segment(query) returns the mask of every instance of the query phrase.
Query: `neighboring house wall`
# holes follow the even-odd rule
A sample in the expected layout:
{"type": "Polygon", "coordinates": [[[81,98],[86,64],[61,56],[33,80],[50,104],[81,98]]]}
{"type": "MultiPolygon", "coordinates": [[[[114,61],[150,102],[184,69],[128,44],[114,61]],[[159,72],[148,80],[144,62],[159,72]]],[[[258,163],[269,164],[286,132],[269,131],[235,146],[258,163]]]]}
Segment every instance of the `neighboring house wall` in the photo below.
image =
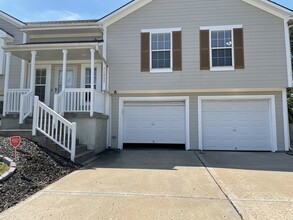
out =
{"type": "MultiPolygon", "coordinates": [[[[10,74],[9,83],[9,88],[19,88],[20,84],[21,61],[22,60],[14,56],[11,56],[10,74]]],[[[20,31],[19,28],[6,21],[1,18],[0,19],[0,29],[8,33],[14,37],[14,42],[11,44],[22,44],[23,40],[23,32],[20,31]]],[[[4,75],[0,75],[0,94],[3,94],[4,86],[4,80],[5,76],[4,75]]]]}
{"type": "MultiPolygon", "coordinates": [[[[147,97],[166,96],[189,96],[190,100],[190,147],[192,150],[199,149],[198,130],[198,96],[220,96],[243,95],[275,95],[276,120],[277,134],[277,141],[278,151],[284,151],[284,132],[283,117],[282,100],[282,96],[281,92],[241,92],[225,93],[221,92],[222,93],[197,93],[169,94],[160,94],[152,95],[154,94],[148,95],[146,94],[141,96],[147,97]]],[[[137,97],[142,95],[127,94],[122,95],[114,95],[112,98],[112,143],[111,147],[118,148],[118,123],[119,117],[118,119],[119,103],[119,97],[137,97]]]]}
{"type": "Polygon", "coordinates": [[[174,0],[153,0],[153,1],[134,12],[111,25],[107,29],[107,58],[110,68],[110,90],[124,91],[135,90],[181,90],[206,89],[251,88],[280,88],[287,87],[287,73],[286,56],[284,38],[284,24],[282,19],[250,5],[239,0],[201,1],[196,1],[184,0],[180,1],[174,0]],[[220,25],[243,25],[244,37],[245,69],[240,70],[221,72],[212,72],[208,70],[200,71],[200,50],[199,46],[200,40],[199,35],[201,26],[217,26],[220,25]],[[171,73],[155,73],[141,72],[140,67],[140,35],[142,29],[156,29],[159,28],[182,28],[182,71],[178,71],[171,73]]]}

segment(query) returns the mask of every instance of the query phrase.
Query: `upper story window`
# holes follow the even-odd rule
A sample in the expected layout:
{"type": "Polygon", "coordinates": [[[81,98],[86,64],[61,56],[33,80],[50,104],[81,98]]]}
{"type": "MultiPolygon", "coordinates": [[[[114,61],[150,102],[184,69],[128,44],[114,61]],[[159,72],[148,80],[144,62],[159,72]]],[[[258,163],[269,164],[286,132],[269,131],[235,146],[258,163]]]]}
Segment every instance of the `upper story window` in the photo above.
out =
{"type": "Polygon", "coordinates": [[[154,29],[142,30],[141,37],[141,72],[152,72],[156,73],[163,72],[169,72],[178,71],[182,70],[182,55],[181,28],[176,28],[172,29],[154,29]]]}
{"type": "Polygon", "coordinates": [[[244,51],[243,34],[243,30],[242,25],[234,25],[230,26],[225,26],[205,27],[201,27],[200,34],[200,69],[202,70],[221,71],[225,71],[244,68],[244,51]]]}
{"type": "Polygon", "coordinates": [[[170,69],[171,67],[171,33],[155,33],[151,35],[151,59],[152,69],[170,69]]]}
{"type": "Polygon", "coordinates": [[[231,67],[233,66],[233,62],[232,55],[233,57],[232,48],[232,31],[230,30],[226,30],[224,31],[211,31],[211,48],[212,54],[211,52],[212,62],[212,67],[231,67]]]}

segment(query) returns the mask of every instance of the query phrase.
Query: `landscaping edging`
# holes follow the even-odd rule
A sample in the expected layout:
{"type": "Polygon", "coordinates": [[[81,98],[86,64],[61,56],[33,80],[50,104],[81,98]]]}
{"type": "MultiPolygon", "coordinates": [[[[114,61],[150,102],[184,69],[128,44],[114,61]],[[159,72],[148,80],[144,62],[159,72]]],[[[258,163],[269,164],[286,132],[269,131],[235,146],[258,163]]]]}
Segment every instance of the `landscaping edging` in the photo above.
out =
{"type": "Polygon", "coordinates": [[[9,170],[0,176],[0,183],[1,183],[8,179],[8,178],[12,176],[16,169],[16,163],[14,161],[7,157],[5,157],[2,155],[0,155],[0,162],[4,162],[8,167],[9,165],[9,170]]]}

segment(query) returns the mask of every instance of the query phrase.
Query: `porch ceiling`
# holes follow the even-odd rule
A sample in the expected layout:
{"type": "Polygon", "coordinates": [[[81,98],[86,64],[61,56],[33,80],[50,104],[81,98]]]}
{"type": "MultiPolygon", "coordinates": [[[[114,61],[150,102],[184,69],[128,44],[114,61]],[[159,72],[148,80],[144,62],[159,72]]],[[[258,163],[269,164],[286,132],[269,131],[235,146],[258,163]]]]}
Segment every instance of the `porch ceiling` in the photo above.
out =
{"type": "Polygon", "coordinates": [[[95,59],[99,59],[105,62],[106,61],[100,52],[98,48],[99,43],[95,42],[89,43],[62,43],[36,44],[11,45],[5,46],[4,49],[7,52],[11,52],[15,56],[25,60],[30,61],[31,59],[31,51],[36,51],[37,53],[36,57],[36,61],[63,61],[63,55],[62,50],[68,50],[67,60],[80,60],[82,61],[91,59],[90,49],[95,49],[96,51],[95,55],[95,59]]]}

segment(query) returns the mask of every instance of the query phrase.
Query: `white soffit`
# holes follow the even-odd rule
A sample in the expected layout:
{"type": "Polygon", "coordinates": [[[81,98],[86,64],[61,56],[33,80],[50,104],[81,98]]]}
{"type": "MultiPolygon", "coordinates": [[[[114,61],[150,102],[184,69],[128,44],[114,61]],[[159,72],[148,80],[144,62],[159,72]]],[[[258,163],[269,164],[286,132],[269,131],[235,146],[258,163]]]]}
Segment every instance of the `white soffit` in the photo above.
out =
{"type": "Polygon", "coordinates": [[[112,24],[126,16],[130,14],[138,9],[151,2],[153,0],[135,0],[131,2],[130,2],[124,6],[123,6],[119,9],[101,19],[99,22],[100,23],[107,27],[108,26],[112,24]]]}
{"type": "Polygon", "coordinates": [[[290,18],[288,17],[293,15],[293,12],[288,9],[285,8],[277,4],[267,0],[242,0],[242,1],[247,3],[258,8],[263,10],[274,15],[283,19],[288,19],[290,18]]]}

